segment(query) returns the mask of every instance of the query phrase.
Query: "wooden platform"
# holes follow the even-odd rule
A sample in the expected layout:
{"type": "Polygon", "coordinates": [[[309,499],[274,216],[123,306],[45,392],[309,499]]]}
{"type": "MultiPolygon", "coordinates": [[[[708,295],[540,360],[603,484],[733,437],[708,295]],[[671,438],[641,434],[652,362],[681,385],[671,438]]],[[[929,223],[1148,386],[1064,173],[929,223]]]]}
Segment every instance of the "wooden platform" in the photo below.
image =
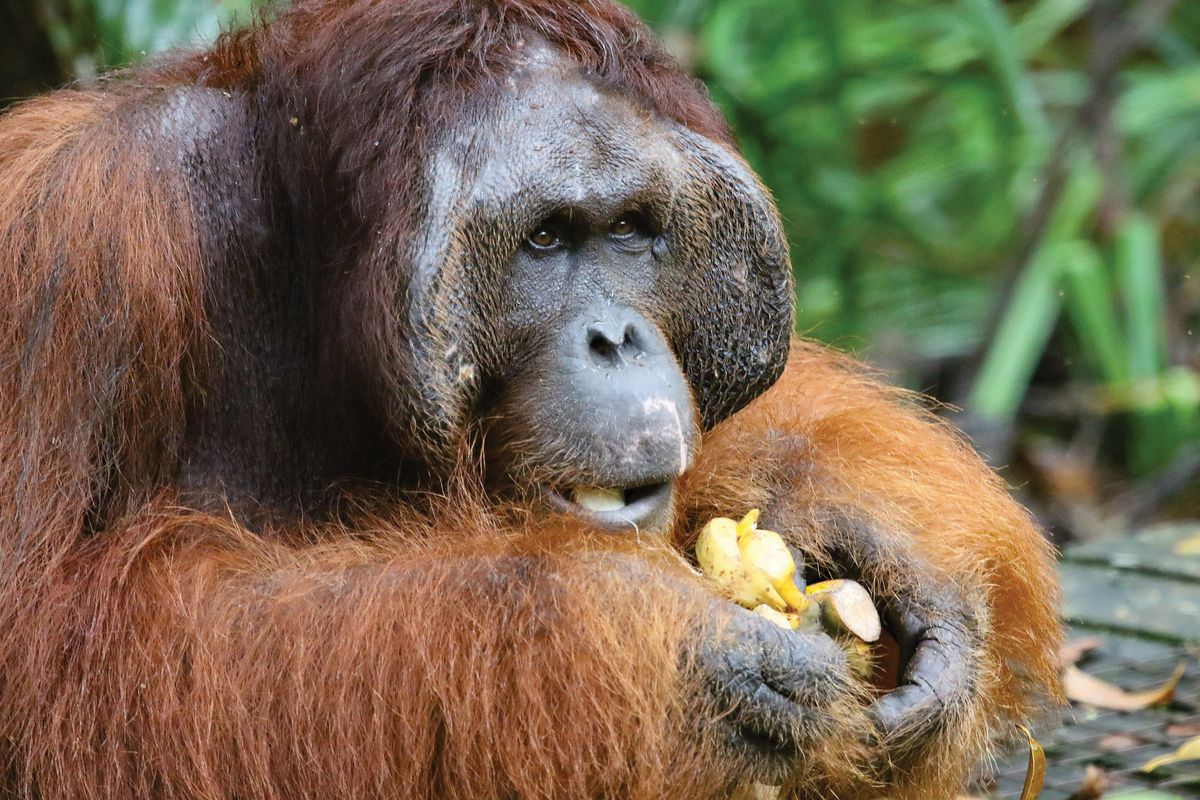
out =
{"type": "MultiPolygon", "coordinates": [[[[1059,730],[1035,732],[1048,751],[1048,773],[1042,800],[1064,800],[1078,789],[1087,764],[1106,769],[1114,785],[1107,797],[1116,800],[1121,791],[1157,788],[1165,797],[1200,798],[1200,761],[1160,769],[1150,776],[1139,771],[1148,759],[1173,751],[1185,739],[1200,735],[1200,580],[1200,523],[1156,527],[1125,539],[1080,545],[1064,553],[1061,570],[1065,597],[1065,615],[1072,637],[1098,636],[1103,645],[1078,664],[1082,670],[1129,690],[1146,689],[1163,684],[1181,662],[1187,669],[1171,704],[1134,712],[1115,712],[1072,705],[1059,730]]],[[[1025,753],[1015,753],[1001,762],[992,797],[1016,800],[1019,796],[1025,770],[1025,753]]]]}

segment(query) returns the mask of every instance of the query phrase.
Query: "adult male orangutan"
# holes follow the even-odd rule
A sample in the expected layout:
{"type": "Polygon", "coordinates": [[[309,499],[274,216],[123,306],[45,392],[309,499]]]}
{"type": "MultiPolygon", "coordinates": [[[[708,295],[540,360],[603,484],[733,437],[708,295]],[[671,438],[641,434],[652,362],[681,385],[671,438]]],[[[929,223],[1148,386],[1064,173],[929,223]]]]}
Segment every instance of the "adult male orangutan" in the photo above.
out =
{"type": "Polygon", "coordinates": [[[993,744],[1055,699],[1057,623],[1050,549],[999,482],[961,440],[904,394],[876,383],[839,355],[792,338],[790,263],[772,200],[741,159],[722,117],[632,15],[610,0],[302,0],[273,18],[192,53],[19,105],[0,121],[0,796],[44,800],[119,798],[720,798],[766,783],[795,798],[951,798],[993,744]],[[696,529],[714,515],[738,516],[753,507],[803,555],[806,578],[854,577],[870,590],[899,649],[900,685],[868,693],[829,636],[788,632],[733,605],[687,564],[696,529]]]}

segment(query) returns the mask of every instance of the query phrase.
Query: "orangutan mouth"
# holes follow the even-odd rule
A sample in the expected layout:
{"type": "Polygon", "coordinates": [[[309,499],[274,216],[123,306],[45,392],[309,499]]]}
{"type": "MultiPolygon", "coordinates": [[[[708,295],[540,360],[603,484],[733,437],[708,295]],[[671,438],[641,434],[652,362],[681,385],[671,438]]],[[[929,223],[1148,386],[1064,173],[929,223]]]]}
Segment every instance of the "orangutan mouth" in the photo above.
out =
{"type": "Polygon", "coordinates": [[[674,494],[674,481],[661,481],[625,487],[574,486],[564,490],[550,490],[548,494],[551,504],[558,511],[571,514],[601,528],[611,530],[653,530],[663,524],[669,516],[674,494]]]}

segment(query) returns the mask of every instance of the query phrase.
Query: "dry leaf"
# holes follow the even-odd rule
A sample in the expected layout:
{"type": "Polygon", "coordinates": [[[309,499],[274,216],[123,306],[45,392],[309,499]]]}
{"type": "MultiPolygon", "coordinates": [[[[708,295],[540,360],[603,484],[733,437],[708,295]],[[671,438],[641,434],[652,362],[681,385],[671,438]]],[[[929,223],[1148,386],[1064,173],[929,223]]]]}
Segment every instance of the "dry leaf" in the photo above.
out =
{"type": "Polygon", "coordinates": [[[1200,737],[1200,723],[1184,722],[1174,722],[1166,725],[1163,731],[1168,737],[1175,738],[1185,738],[1200,737]]]}
{"type": "Polygon", "coordinates": [[[1175,554],[1183,556],[1200,555],[1200,533],[1180,540],[1174,544],[1173,549],[1175,554]]]}
{"type": "Polygon", "coordinates": [[[1019,724],[1018,729],[1028,738],[1029,754],[1026,774],[1020,800],[1036,800],[1042,791],[1046,772],[1046,753],[1040,744],[1033,736],[1029,728],[1019,724]]]}
{"type": "Polygon", "coordinates": [[[1110,787],[1110,783],[1106,771],[1094,765],[1088,765],[1079,789],[1070,795],[1066,800],[1099,800],[1110,787]]]}
{"type": "Polygon", "coordinates": [[[1104,752],[1118,752],[1135,748],[1140,746],[1145,743],[1145,740],[1128,734],[1120,733],[1114,733],[1102,737],[1097,743],[1097,748],[1104,752]]]}
{"type": "Polygon", "coordinates": [[[1061,666],[1065,667],[1075,664],[1086,654],[1101,647],[1104,641],[1100,638],[1095,636],[1089,636],[1070,640],[1062,644],[1058,654],[1061,666]]]}
{"type": "Polygon", "coordinates": [[[1200,760],[1200,737],[1196,737],[1185,742],[1173,753],[1150,760],[1141,768],[1145,772],[1150,772],[1164,765],[1185,761],[1200,760]]]}
{"type": "Polygon", "coordinates": [[[1086,673],[1073,666],[1067,666],[1063,674],[1063,688],[1069,700],[1101,708],[1122,711],[1138,710],[1165,703],[1173,699],[1175,689],[1185,670],[1187,663],[1181,663],[1167,682],[1155,689],[1144,691],[1130,692],[1086,673]]]}

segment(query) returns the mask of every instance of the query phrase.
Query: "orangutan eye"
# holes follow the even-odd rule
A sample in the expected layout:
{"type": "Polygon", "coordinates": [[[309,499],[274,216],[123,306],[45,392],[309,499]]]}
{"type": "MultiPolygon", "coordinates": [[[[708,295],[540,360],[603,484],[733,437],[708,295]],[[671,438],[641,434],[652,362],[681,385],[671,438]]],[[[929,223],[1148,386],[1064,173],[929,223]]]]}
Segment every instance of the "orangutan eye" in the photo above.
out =
{"type": "Polygon", "coordinates": [[[639,226],[634,218],[628,216],[624,216],[617,219],[610,227],[610,233],[619,238],[626,238],[633,235],[639,231],[639,226]]]}
{"type": "Polygon", "coordinates": [[[560,230],[557,226],[551,224],[543,223],[536,228],[533,233],[527,237],[527,243],[536,250],[546,250],[558,248],[562,243],[562,238],[560,230]]]}

